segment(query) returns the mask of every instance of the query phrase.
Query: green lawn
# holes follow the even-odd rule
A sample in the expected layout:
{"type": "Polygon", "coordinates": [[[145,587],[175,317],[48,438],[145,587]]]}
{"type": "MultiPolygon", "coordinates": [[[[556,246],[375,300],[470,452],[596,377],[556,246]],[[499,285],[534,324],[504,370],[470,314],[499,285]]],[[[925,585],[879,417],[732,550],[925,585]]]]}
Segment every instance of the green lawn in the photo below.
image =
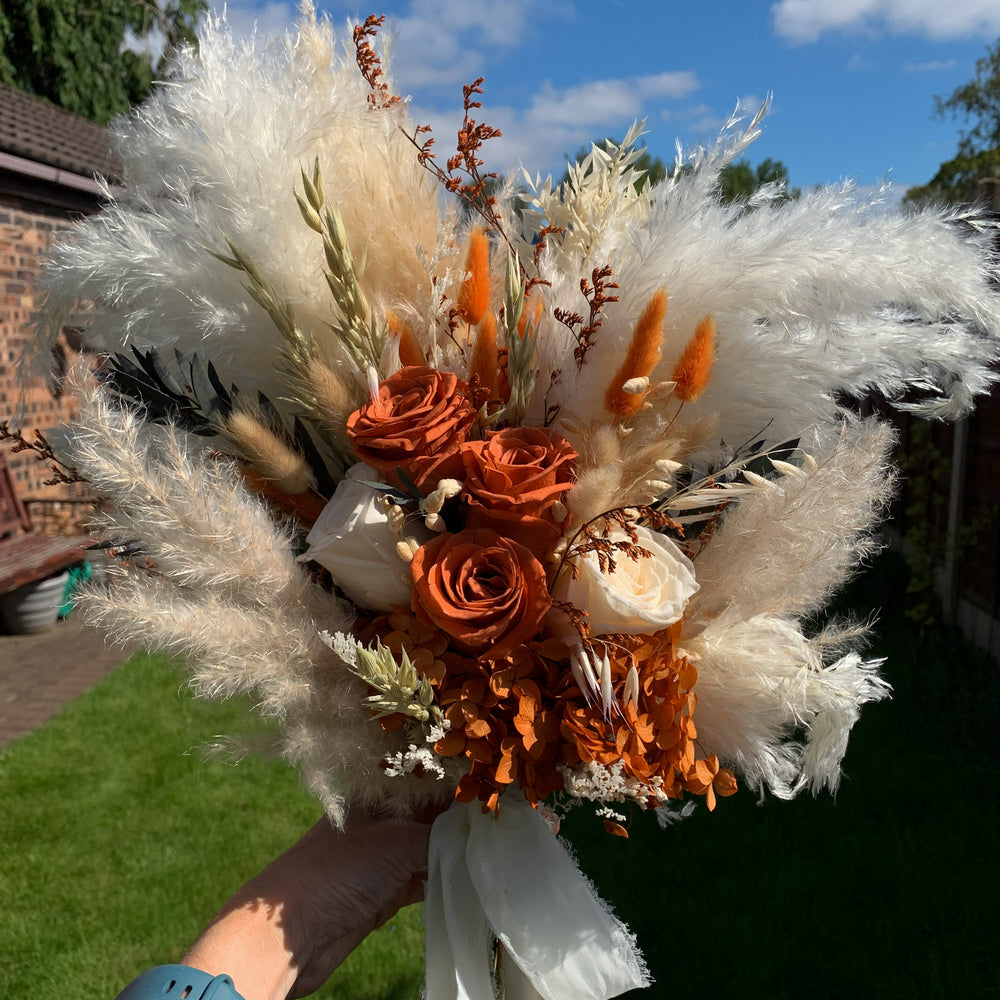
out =
{"type": "MultiPolygon", "coordinates": [[[[183,688],[183,675],[164,658],[138,655],[45,726],[15,743],[0,758],[0,901],[0,996],[10,1000],[110,1000],[135,974],[152,965],[178,960],[205,922],[234,889],[295,840],[321,815],[321,809],[299,787],[295,774],[284,764],[252,758],[237,765],[205,761],[200,749],[220,733],[247,733],[254,724],[244,704],[206,704],[193,700],[183,688]]],[[[412,907],[369,938],[318,996],[389,1000],[416,997],[423,978],[422,927],[418,907],[412,907]]]]}
{"type": "MultiPolygon", "coordinates": [[[[854,732],[839,796],[759,804],[744,792],[665,832],[647,815],[634,816],[629,842],[608,836],[586,808],[563,824],[584,869],[636,933],[658,982],[648,997],[765,998],[974,998],[1000,994],[994,955],[1000,880],[996,843],[1000,820],[989,762],[996,759],[1000,683],[996,663],[943,632],[922,634],[901,615],[906,570],[890,556],[852,590],[848,600],[861,612],[884,608],[873,652],[890,657],[885,671],[896,689],[893,701],[869,707],[854,732]]],[[[235,765],[204,761],[198,749],[218,733],[244,733],[252,724],[243,704],[198,704],[183,691],[181,674],[163,659],[139,656],[71,705],[59,717],[0,754],[0,997],[109,1000],[138,970],[178,958],[206,919],[231,891],[307,828],[320,813],[285,766],[254,759],[235,765]]],[[[412,908],[366,941],[319,996],[379,1000],[417,997],[422,973],[420,908],[412,908]]]]}

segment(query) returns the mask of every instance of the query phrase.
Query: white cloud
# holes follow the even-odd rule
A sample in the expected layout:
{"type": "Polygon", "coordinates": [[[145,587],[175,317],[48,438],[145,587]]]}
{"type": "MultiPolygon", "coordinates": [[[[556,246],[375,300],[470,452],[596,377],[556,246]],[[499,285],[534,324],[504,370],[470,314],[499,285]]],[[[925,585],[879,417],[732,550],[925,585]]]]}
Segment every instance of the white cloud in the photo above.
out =
{"type": "MultiPolygon", "coordinates": [[[[505,172],[521,162],[531,170],[559,172],[564,159],[591,142],[610,136],[620,138],[633,121],[658,112],[656,105],[666,100],[681,100],[697,90],[699,83],[693,71],[677,71],[645,76],[599,80],[561,89],[546,81],[524,109],[492,105],[485,107],[479,117],[501,130],[503,136],[487,143],[483,156],[489,168],[505,172]]],[[[435,150],[442,161],[453,151],[456,132],[461,122],[461,110],[449,113],[427,106],[415,106],[410,109],[415,122],[431,124],[436,139],[435,150]]],[[[702,105],[694,112],[688,110],[680,116],[686,118],[710,111],[702,105]]],[[[712,117],[713,131],[720,120],[712,117]]]]}
{"type": "Polygon", "coordinates": [[[162,55],[165,47],[165,36],[160,28],[156,27],[142,38],[130,29],[126,29],[125,36],[120,51],[130,50],[141,55],[149,55],[154,67],[162,55]]]}
{"type": "Polygon", "coordinates": [[[969,36],[993,36],[1000,32],[1000,4],[995,0],[950,0],[946,3],[936,0],[812,0],[778,0],[771,8],[775,29],[779,35],[794,43],[814,42],[826,31],[858,31],[895,34],[900,33],[922,34],[934,39],[946,39],[969,36]]]}
{"type": "Polygon", "coordinates": [[[488,3],[471,3],[466,0],[412,0],[405,15],[387,19],[386,26],[392,43],[389,64],[394,79],[402,90],[407,92],[425,87],[464,84],[488,71],[491,56],[508,52],[522,43],[525,37],[538,29],[540,20],[573,17],[572,5],[561,1],[547,4],[541,16],[537,4],[529,0],[492,0],[488,3]]]}
{"type": "Polygon", "coordinates": [[[597,80],[566,88],[557,88],[547,81],[533,98],[525,114],[526,121],[532,125],[560,127],[614,125],[642,116],[645,103],[665,98],[677,98],[686,96],[698,88],[698,82],[694,72],[680,71],[639,77],[597,80]]]}
{"type": "Polygon", "coordinates": [[[904,65],[904,71],[910,73],[919,73],[947,71],[953,69],[956,65],[956,59],[947,59],[949,60],[907,61],[904,65]]]}
{"type": "Polygon", "coordinates": [[[235,37],[249,36],[254,30],[262,37],[271,38],[281,35],[295,24],[297,19],[295,3],[289,2],[282,2],[271,0],[261,6],[254,4],[253,0],[243,0],[243,2],[212,3],[210,7],[213,16],[220,16],[225,12],[225,19],[235,37]]]}

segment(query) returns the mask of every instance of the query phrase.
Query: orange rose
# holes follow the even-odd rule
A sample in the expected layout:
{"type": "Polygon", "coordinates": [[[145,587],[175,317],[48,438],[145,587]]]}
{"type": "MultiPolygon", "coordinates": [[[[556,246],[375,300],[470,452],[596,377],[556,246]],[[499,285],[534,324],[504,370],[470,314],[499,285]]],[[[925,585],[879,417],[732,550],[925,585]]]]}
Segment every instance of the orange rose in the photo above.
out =
{"type": "Polygon", "coordinates": [[[567,440],[557,433],[543,428],[513,427],[491,433],[486,441],[465,442],[461,452],[465,471],[463,495],[469,506],[465,526],[489,528],[514,539],[537,552],[547,552],[557,543],[562,525],[553,512],[553,506],[571,486],[576,453],[567,440]]]}
{"type": "Polygon", "coordinates": [[[432,489],[439,479],[461,477],[459,449],[475,417],[475,409],[465,395],[467,388],[454,374],[420,366],[404,367],[380,384],[378,398],[353,413],[347,420],[347,432],[357,457],[366,464],[377,470],[393,485],[401,485],[396,468],[401,468],[422,489],[428,484],[432,489]]]}
{"type": "Polygon", "coordinates": [[[482,658],[500,659],[531,639],[537,634],[551,605],[544,569],[528,548],[486,529],[466,530],[453,534],[442,534],[419,548],[410,566],[414,585],[411,597],[411,609],[420,620],[438,627],[451,638],[454,647],[464,653],[482,658]]]}

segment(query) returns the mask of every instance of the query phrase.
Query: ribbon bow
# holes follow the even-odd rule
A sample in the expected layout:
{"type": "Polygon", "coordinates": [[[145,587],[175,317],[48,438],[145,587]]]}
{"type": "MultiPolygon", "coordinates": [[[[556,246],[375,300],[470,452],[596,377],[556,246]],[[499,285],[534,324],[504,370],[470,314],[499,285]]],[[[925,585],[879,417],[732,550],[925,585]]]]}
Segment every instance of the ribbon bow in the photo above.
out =
{"type": "Polygon", "coordinates": [[[633,936],[594,892],[560,841],[550,833],[540,815],[518,796],[504,796],[498,816],[483,815],[478,803],[454,805],[434,822],[431,834],[426,909],[426,1000],[492,1000],[494,992],[489,969],[491,935],[501,943],[507,961],[504,978],[507,1000],[606,1000],[651,982],[633,936]]]}

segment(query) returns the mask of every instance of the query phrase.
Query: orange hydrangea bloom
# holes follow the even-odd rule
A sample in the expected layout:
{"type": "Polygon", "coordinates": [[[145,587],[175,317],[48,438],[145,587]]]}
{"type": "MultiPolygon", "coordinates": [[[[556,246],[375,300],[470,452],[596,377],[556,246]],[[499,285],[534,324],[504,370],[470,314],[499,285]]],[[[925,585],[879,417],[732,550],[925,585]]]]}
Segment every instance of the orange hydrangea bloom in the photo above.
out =
{"type": "Polygon", "coordinates": [[[658,806],[660,794],[679,799],[686,792],[705,796],[710,809],[714,808],[716,795],[732,795],[737,788],[731,771],[721,768],[714,754],[703,760],[695,757],[696,668],[676,649],[681,623],[654,635],[610,637],[609,659],[618,714],[608,718],[600,705],[589,705],[565,664],[565,647],[554,639],[517,647],[502,659],[479,659],[453,651],[440,632],[401,609],[376,619],[358,636],[365,642],[377,637],[395,653],[404,648],[419,672],[430,680],[450,728],[433,748],[442,757],[463,758],[467,768],[456,789],[456,799],[465,802],[481,801],[484,812],[497,812],[504,790],[516,783],[533,806],[565,785],[559,766],[593,762],[610,767],[620,761],[626,774],[649,787],[647,806],[658,806]],[[639,699],[623,702],[625,680],[634,662],[639,676],[639,699]]]}

